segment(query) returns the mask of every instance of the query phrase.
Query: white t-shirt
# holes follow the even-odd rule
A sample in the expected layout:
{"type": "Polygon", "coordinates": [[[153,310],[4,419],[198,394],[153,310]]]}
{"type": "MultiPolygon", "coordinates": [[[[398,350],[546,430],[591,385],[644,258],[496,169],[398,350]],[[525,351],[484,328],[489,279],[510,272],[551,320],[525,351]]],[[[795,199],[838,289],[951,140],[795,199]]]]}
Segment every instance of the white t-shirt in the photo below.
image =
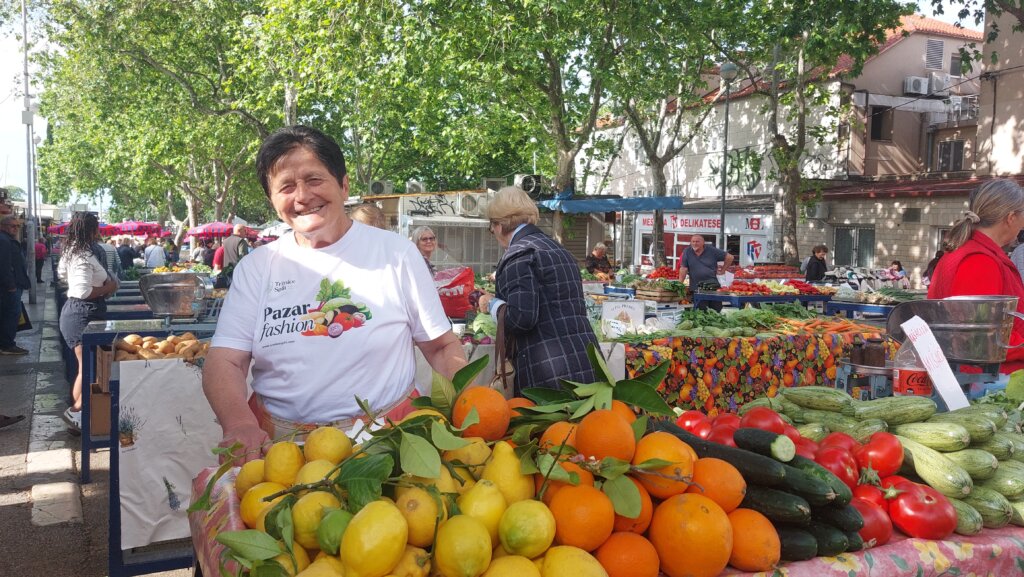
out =
{"type": "Polygon", "coordinates": [[[58,264],[58,277],[66,281],[68,285],[67,296],[85,300],[95,287],[101,287],[108,277],[107,272],[91,251],[86,253],[63,254],[58,264]]]}
{"type": "Polygon", "coordinates": [[[354,397],[368,400],[374,411],[389,407],[407,396],[414,385],[415,363],[413,343],[435,340],[451,328],[422,256],[410,241],[390,232],[353,222],[351,229],[336,243],[321,249],[298,247],[292,233],[253,251],[237,265],[211,344],[252,353],[253,390],[263,397],[266,408],[276,417],[303,422],[326,422],[363,415],[354,397]],[[331,317],[344,319],[340,322],[325,323],[331,317]]]}

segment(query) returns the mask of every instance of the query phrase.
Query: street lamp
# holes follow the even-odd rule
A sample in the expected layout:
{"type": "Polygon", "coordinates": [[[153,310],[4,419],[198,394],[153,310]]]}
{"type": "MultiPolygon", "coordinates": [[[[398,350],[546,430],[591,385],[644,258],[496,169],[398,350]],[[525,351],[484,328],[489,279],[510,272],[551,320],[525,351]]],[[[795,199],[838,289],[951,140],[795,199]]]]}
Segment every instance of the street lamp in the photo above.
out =
{"type": "Polygon", "coordinates": [[[720,77],[725,89],[725,105],[723,139],[723,155],[721,197],[720,231],[722,244],[719,248],[726,251],[726,230],[725,226],[726,212],[726,196],[728,172],[728,141],[730,93],[731,82],[734,81],[738,74],[738,69],[736,65],[727,61],[720,66],[720,77]]]}

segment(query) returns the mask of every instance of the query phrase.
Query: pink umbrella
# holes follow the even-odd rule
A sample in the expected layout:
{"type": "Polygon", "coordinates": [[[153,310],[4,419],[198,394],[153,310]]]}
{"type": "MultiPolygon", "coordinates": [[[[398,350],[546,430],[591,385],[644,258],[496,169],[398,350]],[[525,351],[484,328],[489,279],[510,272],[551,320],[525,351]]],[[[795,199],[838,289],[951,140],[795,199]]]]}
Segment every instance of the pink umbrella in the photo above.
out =
{"type": "MultiPolygon", "coordinates": [[[[110,236],[120,234],[121,230],[117,225],[112,225],[101,222],[99,224],[99,232],[101,236],[110,236]]],[[[61,235],[66,234],[67,227],[69,223],[61,223],[57,225],[52,225],[47,228],[47,232],[52,234],[61,235]]]]}
{"type": "Polygon", "coordinates": [[[214,222],[189,229],[185,235],[200,238],[221,238],[231,236],[233,229],[233,225],[222,222],[214,222]]]}
{"type": "Polygon", "coordinates": [[[118,225],[122,234],[128,234],[134,236],[146,236],[152,234],[160,234],[163,228],[157,223],[153,222],[131,221],[126,221],[119,224],[118,225]]]}

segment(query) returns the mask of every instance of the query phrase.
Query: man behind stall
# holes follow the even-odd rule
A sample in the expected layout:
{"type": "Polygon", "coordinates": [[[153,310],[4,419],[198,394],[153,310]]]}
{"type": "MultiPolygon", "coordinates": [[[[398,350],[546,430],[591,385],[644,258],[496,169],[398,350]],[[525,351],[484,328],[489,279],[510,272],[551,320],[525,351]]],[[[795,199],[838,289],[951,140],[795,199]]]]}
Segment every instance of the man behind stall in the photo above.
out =
{"type": "MultiPolygon", "coordinates": [[[[720,287],[716,276],[724,273],[727,268],[732,265],[734,259],[732,255],[723,250],[713,246],[707,246],[702,235],[692,235],[690,244],[684,251],[680,259],[679,278],[681,282],[688,274],[690,279],[688,286],[690,294],[702,287],[709,289],[716,289],[720,287]]],[[[705,308],[709,306],[716,311],[721,311],[723,303],[702,301],[700,308],[705,308]]]]}

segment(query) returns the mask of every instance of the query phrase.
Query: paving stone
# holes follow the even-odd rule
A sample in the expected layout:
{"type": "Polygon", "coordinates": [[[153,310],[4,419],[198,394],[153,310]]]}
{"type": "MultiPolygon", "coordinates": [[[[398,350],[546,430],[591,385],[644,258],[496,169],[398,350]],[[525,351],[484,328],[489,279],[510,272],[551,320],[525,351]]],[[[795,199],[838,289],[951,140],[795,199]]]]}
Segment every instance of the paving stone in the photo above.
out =
{"type": "Polygon", "coordinates": [[[39,526],[52,525],[66,523],[82,523],[83,519],[80,492],[78,484],[70,482],[58,482],[33,485],[31,490],[32,508],[32,524],[39,526]]]}

